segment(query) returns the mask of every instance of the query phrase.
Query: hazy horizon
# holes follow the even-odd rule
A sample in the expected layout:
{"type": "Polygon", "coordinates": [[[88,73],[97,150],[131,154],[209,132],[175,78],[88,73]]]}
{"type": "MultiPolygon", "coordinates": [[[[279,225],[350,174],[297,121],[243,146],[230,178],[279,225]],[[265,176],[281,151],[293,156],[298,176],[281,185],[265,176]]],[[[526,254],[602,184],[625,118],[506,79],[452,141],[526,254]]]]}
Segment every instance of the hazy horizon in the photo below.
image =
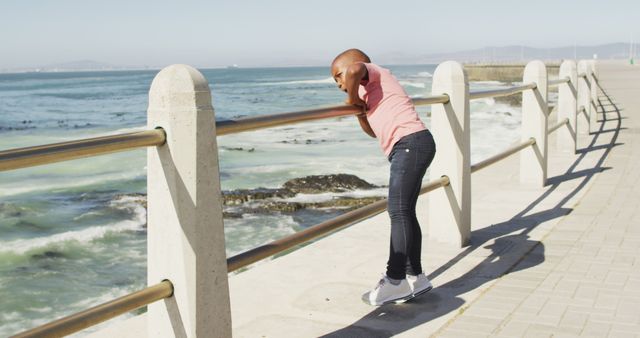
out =
{"type": "Polygon", "coordinates": [[[297,2],[292,0],[265,2],[250,0],[243,2],[216,2],[196,1],[180,4],[167,1],[146,1],[130,2],[119,0],[106,3],[85,2],[78,0],[46,1],[37,0],[28,2],[8,1],[0,3],[0,41],[4,52],[0,62],[0,69],[27,68],[83,60],[92,60],[113,65],[157,68],[173,63],[186,63],[202,68],[217,68],[235,64],[246,67],[311,66],[322,65],[345,48],[357,47],[366,51],[381,63],[413,56],[506,46],[524,46],[543,49],[571,46],[590,46],[631,41],[634,35],[640,37],[640,28],[635,23],[636,13],[640,12],[640,2],[613,0],[607,2],[570,0],[561,2],[543,0],[527,5],[505,0],[480,3],[458,0],[443,2],[407,1],[396,2],[391,6],[385,2],[345,2],[332,0],[316,3],[297,2]]]}

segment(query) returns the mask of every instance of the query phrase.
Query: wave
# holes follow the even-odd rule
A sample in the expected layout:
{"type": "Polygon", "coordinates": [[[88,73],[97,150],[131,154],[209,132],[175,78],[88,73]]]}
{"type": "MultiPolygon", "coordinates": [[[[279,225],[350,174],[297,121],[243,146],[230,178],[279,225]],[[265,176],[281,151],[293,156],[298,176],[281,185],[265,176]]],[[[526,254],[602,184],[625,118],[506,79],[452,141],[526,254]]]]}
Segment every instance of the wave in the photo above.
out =
{"type": "Polygon", "coordinates": [[[416,82],[403,81],[399,81],[399,83],[403,86],[408,86],[418,88],[426,88],[426,83],[416,82]]]}
{"type": "Polygon", "coordinates": [[[54,183],[44,184],[39,180],[33,185],[16,185],[13,187],[4,187],[0,193],[0,197],[5,197],[18,195],[42,191],[54,191],[58,192],[70,189],[101,184],[107,186],[111,183],[125,181],[134,180],[141,177],[146,176],[146,167],[144,172],[132,172],[132,171],[119,174],[117,173],[110,175],[98,175],[93,177],[89,177],[85,179],[77,179],[72,181],[72,179],[61,179],[57,182],[54,183]]]}
{"type": "Polygon", "coordinates": [[[312,203],[316,203],[328,201],[333,199],[337,197],[358,198],[372,197],[383,196],[387,196],[388,190],[387,188],[376,188],[374,189],[369,189],[365,190],[363,189],[339,193],[330,192],[311,194],[299,193],[292,197],[288,198],[277,198],[273,200],[277,200],[275,201],[291,202],[312,203]]]}
{"type": "Polygon", "coordinates": [[[270,86],[279,85],[286,85],[307,84],[331,84],[335,83],[335,81],[332,77],[328,77],[328,78],[321,79],[299,80],[290,81],[274,82],[270,82],[258,83],[258,85],[270,86]]]}
{"type": "Polygon", "coordinates": [[[47,247],[51,245],[73,241],[77,242],[86,243],[101,238],[110,233],[140,230],[146,223],[146,211],[144,207],[135,201],[135,197],[129,196],[124,196],[110,202],[110,205],[115,208],[133,211],[134,215],[133,219],[120,221],[115,223],[89,227],[85,229],[74,231],[70,231],[43,237],[16,240],[4,242],[0,242],[0,253],[5,253],[22,254],[35,249],[47,247]]]}
{"type": "Polygon", "coordinates": [[[415,75],[411,77],[425,77],[429,78],[433,77],[433,74],[427,71],[422,71],[424,72],[419,72],[415,75]]]}
{"type": "Polygon", "coordinates": [[[486,98],[484,98],[473,100],[472,103],[476,103],[476,104],[480,103],[484,104],[488,106],[494,106],[496,103],[494,98],[490,97],[486,98]]]}
{"type": "Polygon", "coordinates": [[[224,221],[224,229],[226,240],[226,251],[228,256],[231,256],[294,233],[295,233],[299,226],[292,216],[288,215],[269,215],[245,213],[241,219],[229,219],[224,221]]]}

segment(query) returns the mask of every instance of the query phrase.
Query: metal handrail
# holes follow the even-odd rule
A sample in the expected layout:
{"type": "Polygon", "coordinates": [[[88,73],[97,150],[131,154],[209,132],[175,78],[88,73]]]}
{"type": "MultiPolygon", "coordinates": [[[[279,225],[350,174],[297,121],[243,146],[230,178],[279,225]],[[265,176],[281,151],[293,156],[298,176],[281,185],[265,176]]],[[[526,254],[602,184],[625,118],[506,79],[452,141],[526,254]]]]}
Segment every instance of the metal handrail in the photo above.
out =
{"type": "MultiPolygon", "coordinates": [[[[163,145],[166,140],[166,134],[161,127],[151,130],[92,138],[0,151],[0,172],[3,171],[40,165],[128,150],[140,147],[163,145]]],[[[351,115],[360,111],[358,107],[345,105],[331,107],[284,113],[265,115],[234,120],[225,120],[216,122],[216,135],[222,135],[306,121],[351,115]]],[[[447,94],[412,99],[415,105],[425,105],[441,103],[446,103],[450,100],[447,94]]]]}
{"type": "Polygon", "coordinates": [[[449,102],[449,97],[446,93],[441,95],[433,95],[422,98],[413,98],[412,100],[413,104],[417,106],[426,105],[437,104],[442,103],[440,104],[445,104],[449,102]]]}
{"type": "MultiPolygon", "coordinates": [[[[0,151],[0,171],[3,171],[34,166],[99,155],[142,147],[163,145],[166,140],[166,134],[161,127],[151,130],[92,138],[0,151]]],[[[345,116],[359,112],[359,108],[347,105],[339,105],[330,107],[299,111],[258,116],[232,120],[225,120],[216,122],[216,135],[222,135],[313,120],[345,116]]],[[[496,97],[512,95],[528,89],[536,89],[536,83],[531,83],[524,85],[495,90],[473,91],[469,93],[469,100],[490,97],[496,97]]],[[[449,102],[449,96],[444,94],[412,99],[414,105],[444,104],[449,102]]]]}
{"type": "Polygon", "coordinates": [[[554,80],[548,81],[548,87],[549,87],[571,82],[569,77],[565,77],[565,78],[554,80]]]}
{"type": "Polygon", "coordinates": [[[514,145],[499,153],[477,163],[472,165],[470,170],[472,174],[473,173],[491,165],[496,163],[501,160],[506,158],[526,148],[535,144],[536,142],[535,138],[532,137],[526,141],[514,145]]]}
{"type": "Polygon", "coordinates": [[[161,128],[155,128],[157,129],[97,137],[43,145],[13,149],[0,151],[0,172],[3,171],[64,161],[86,157],[133,149],[142,147],[163,145],[166,140],[166,132],[161,128]]]}
{"type": "MultiPolygon", "coordinates": [[[[0,151],[0,172],[15,169],[58,162],[143,147],[163,145],[166,140],[166,134],[161,127],[151,130],[92,138],[0,151]]],[[[360,111],[356,106],[340,105],[330,107],[299,111],[258,116],[232,120],[216,121],[216,135],[223,135],[307,121],[351,115],[360,111]]],[[[536,83],[495,90],[481,91],[474,91],[469,93],[470,99],[513,95],[528,89],[536,89],[536,83]]],[[[449,102],[449,95],[441,94],[412,99],[414,105],[444,104],[449,102]]]]}
{"type": "Polygon", "coordinates": [[[568,118],[564,118],[564,119],[557,123],[556,125],[549,127],[548,131],[548,135],[552,133],[563,126],[569,123],[569,119],[568,118]]]}
{"type": "MultiPolygon", "coordinates": [[[[234,271],[268,257],[276,254],[334,231],[338,230],[385,211],[387,207],[387,199],[385,198],[341,215],[293,234],[264,245],[257,247],[236,255],[227,259],[228,272],[234,271]]],[[[429,182],[421,187],[420,194],[424,194],[449,184],[449,179],[446,175],[440,178],[429,182]]]]}
{"type": "Polygon", "coordinates": [[[121,297],[74,314],[17,334],[10,338],[61,337],[74,333],[91,326],[96,325],[107,320],[165,298],[173,296],[173,286],[170,281],[166,280],[160,283],[136,292],[121,297]]]}
{"type": "MultiPolygon", "coordinates": [[[[338,117],[351,115],[362,111],[358,107],[350,105],[341,105],[300,111],[272,114],[249,117],[232,120],[224,120],[216,122],[216,135],[224,135],[241,132],[302,122],[307,121],[338,117]]],[[[429,96],[422,98],[416,98],[412,99],[413,105],[426,105],[442,103],[446,103],[450,100],[447,94],[429,96]]]]}
{"type": "Polygon", "coordinates": [[[507,96],[519,93],[529,89],[533,89],[537,88],[536,83],[530,83],[528,84],[500,89],[491,90],[473,91],[469,91],[469,99],[471,100],[490,97],[498,97],[507,96]]]}

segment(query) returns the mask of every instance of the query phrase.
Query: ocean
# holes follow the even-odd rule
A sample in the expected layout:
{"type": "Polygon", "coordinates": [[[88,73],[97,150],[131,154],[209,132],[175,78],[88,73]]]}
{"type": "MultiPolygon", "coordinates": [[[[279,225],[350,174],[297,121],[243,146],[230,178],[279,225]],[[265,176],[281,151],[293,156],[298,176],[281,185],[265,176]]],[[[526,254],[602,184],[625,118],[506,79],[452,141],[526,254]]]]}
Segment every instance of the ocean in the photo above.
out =
{"type": "MultiPolygon", "coordinates": [[[[146,192],[146,150],[136,150],[0,173],[0,337],[12,334],[143,288],[146,284],[146,210],[139,200],[146,192]]],[[[145,129],[149,86],[157,71],[139,71],[0,74],[0,150],[145,129]]],[[[276,189],[289,179],[311,175],[347,173],[377,185],[387,185],[389,164],[377,142],[361,130],[354,116],[326,120],[308,122],[218,137],[220,176],[222,190],[263,187],[276,189]]],[[[342,103],[345,97],[336,87],[327,67],[201,69],[210,84],[217,120],[305,109],[342,103]]],[[[228,256],[295,232],[344,212],[337,208],[321,208],[292,213],[244,213],[241,217],[224,219],[228,256]]],[[[471,101],[471,143],[472,163],[497,152],[519,139],[520,109],[488,99],[471,101]]],[[[429,96],[434,65],[388,66],[411,97],[429,96]]],[[[298,194],[286,201],[324,201],[335,197],[338,193],[298,194]]],[[[339,194],[351,196],[386,196],[386,189],[380,188],[339,194]]],[[[471,89],[505,88],[505,83],[488,81],[472,83],[471,89]]],[[[418,107],[419,114],[429,128],[430,107],[418,107]]]]}

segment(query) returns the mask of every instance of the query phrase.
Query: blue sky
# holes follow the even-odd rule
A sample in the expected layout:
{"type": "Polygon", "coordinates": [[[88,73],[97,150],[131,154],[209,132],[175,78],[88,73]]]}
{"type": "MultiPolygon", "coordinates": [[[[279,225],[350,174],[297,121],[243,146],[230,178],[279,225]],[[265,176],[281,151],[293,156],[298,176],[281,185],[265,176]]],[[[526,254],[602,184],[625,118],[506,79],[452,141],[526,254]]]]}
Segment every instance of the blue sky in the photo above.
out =
{"type": "Polygon", "coordinates": [[[33,0],[27,1],[5,0],[0,2],[0,68],[26,67],[88,59],[120,65],[147,65],[156,67],[174,63],[186,63],[201,67],[223,66],[236,63],[245,66],[300,65],[323,65],[342,49],[359,47],[378,59],[397,54],[413,55],[481,48],[487,46],[522,45],[543,48],[577,45],[593,45],[614,42],[628,42],[633,33],[640,41],[640,1],[620,0],[556,0],[518,1],[514,0],[378,1],[325,0],[321,1],[280,0],[190,1],[127,1],[33,0]]]}

